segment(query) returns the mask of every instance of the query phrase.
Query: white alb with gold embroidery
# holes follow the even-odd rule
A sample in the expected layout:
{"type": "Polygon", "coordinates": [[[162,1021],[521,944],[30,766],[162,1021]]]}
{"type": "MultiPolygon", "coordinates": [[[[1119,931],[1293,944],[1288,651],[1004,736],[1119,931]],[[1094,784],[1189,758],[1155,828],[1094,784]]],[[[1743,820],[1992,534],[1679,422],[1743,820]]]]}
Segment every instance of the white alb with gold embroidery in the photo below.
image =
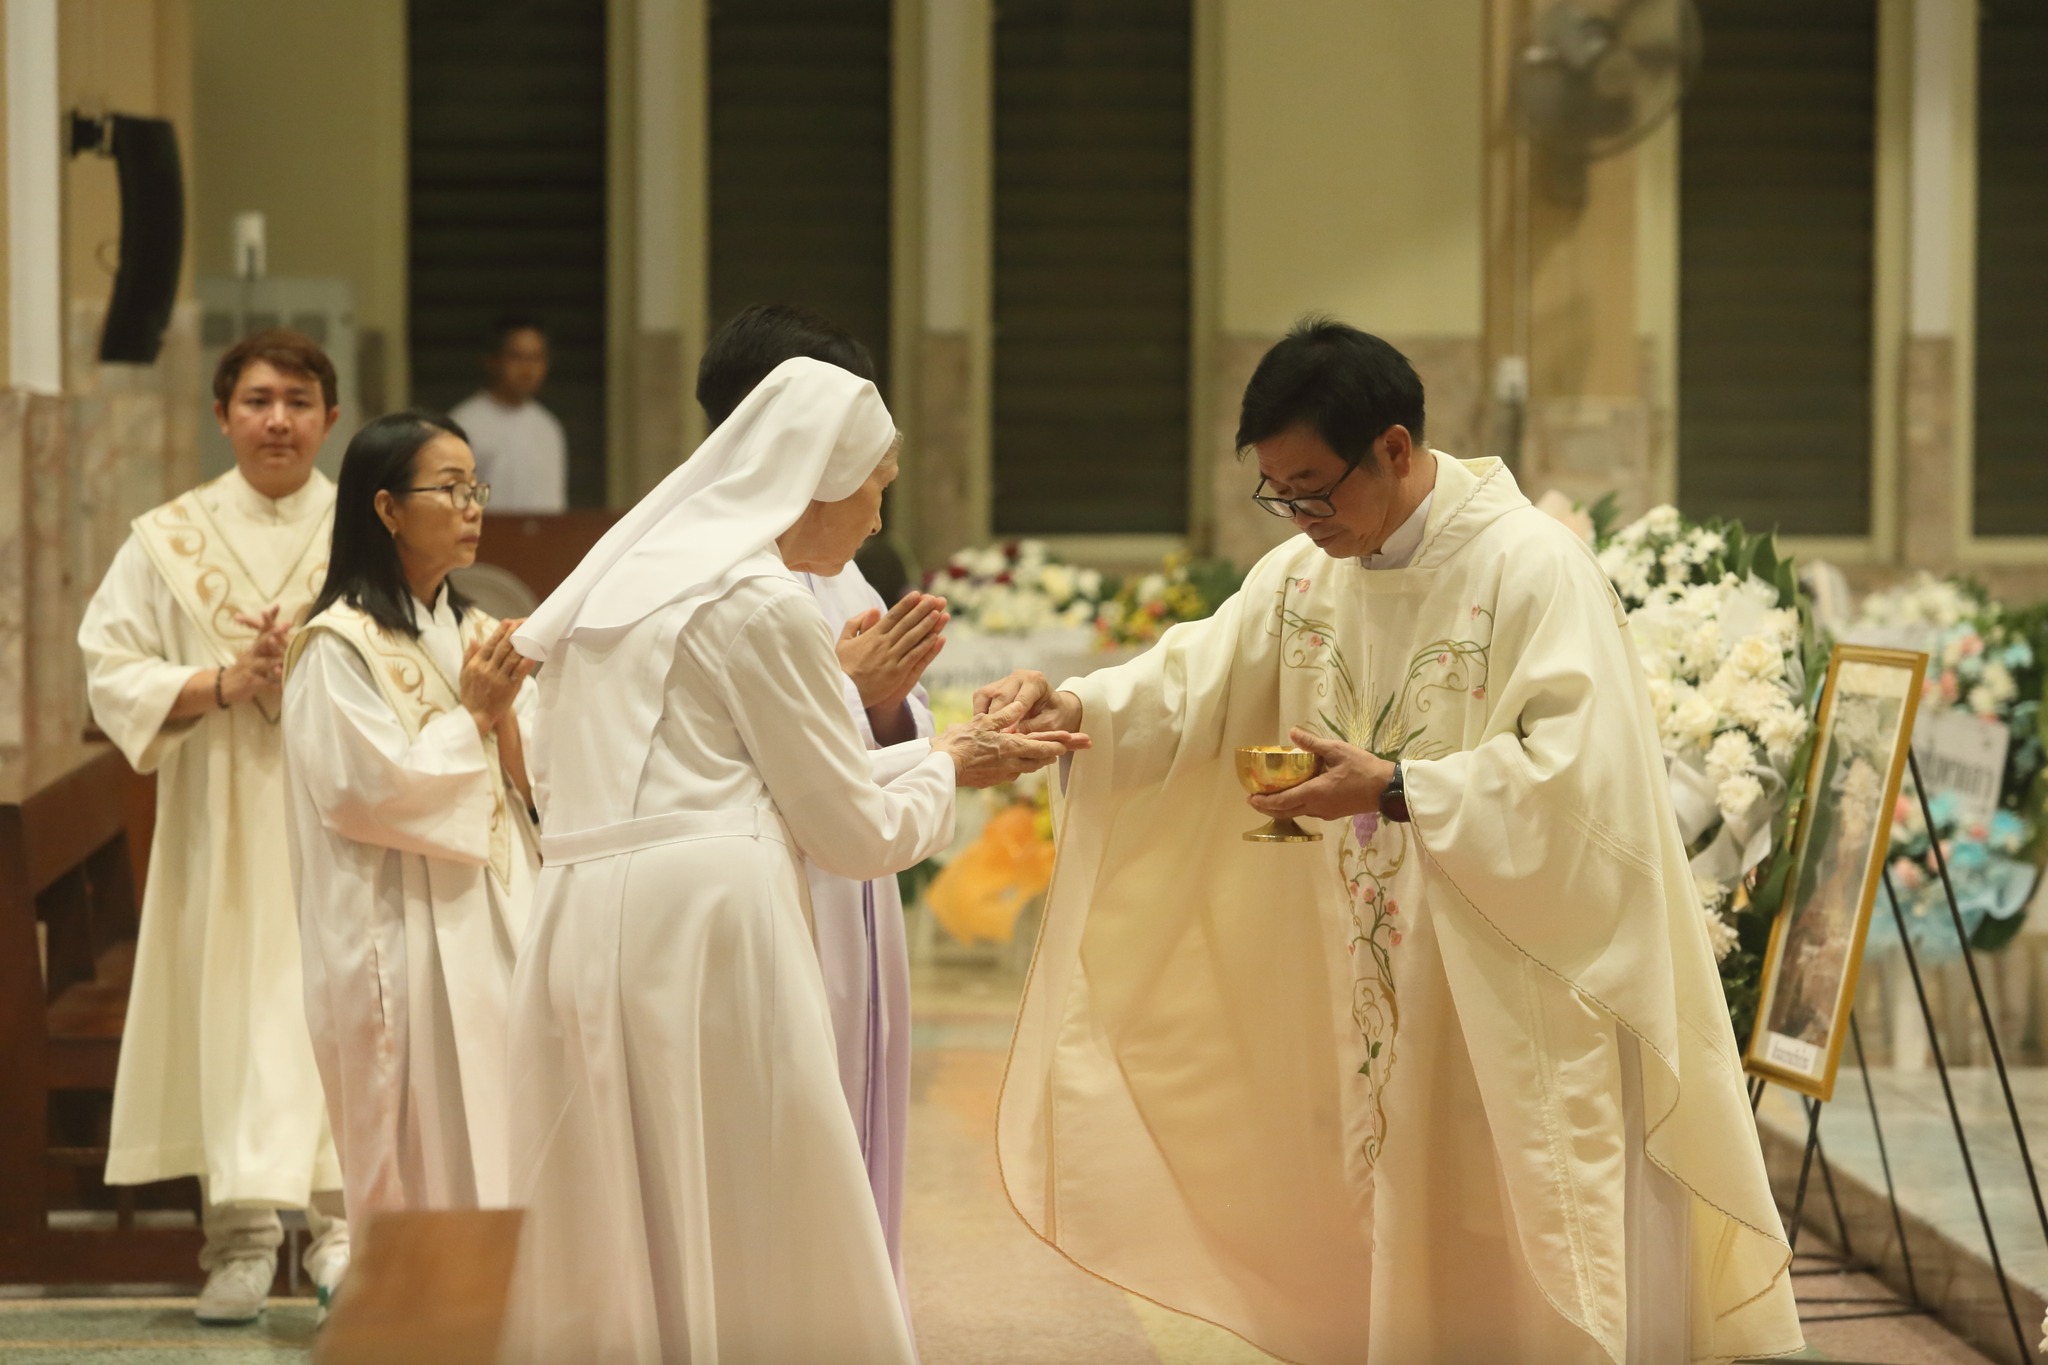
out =
{"type": "Polygon", "coordinates": [[[324,577],[335,487],[317,471],[302,489],[282,499],[265,498],[233,471],[138,518],[88,607],[79,635],[94,719],[139,770],[157,774],[157,818],[113,1110],[106,1178],[113,1183],[141,1183],[195,1174],[208,1176],[213,1200],[303,1207],[311,1191],[340,1188],[320,1085],[307,1033],[283,810],[283,762],[275,698],[260,698],[184,721],[167,720],[179,692],[195,673],[227,665],[255,636],[233,618],[277,605],[288,619],[304,610],[324,577]]]}
{"type": "MultiPolygon", "coordinates": [[[[524,800],[504,779],[496,736],[482,737],[459,697],[460,664],[468,644],[486,638],[498,623],[472,609],[458,621],[443,594],[432,610],[418,610],[419,638],[386,631],[357,608],[337,602],[312,619],[293,642],[285,692],[288,819],[305,951],[306,1010],[331,1106],[349,1208],[355,1212],[502,1205],[506,1202],[506,995],[539,861],[524,800]]],[[[529,683],[514,711],[530,724],[533,690],[529,683]]]]}

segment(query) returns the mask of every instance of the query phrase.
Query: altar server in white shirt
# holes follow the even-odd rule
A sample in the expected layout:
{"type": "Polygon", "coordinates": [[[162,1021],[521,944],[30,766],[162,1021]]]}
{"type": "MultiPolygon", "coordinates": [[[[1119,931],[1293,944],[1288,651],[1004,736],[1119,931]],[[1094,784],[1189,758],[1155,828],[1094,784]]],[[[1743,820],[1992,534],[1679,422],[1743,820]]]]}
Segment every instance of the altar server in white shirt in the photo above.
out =
{"type": "Polygon", "coordinates": [[[568,509],[567,437],[559,420],[537,398],[548,377],[551,358],[547,335],[534,318],[511,314],[494,322],[490,334],[491,351],[483,359],[489,382],[486,387],[456,406],[448,415],[466,431],[476,457],[479,479],[495,488],[495,509],[501,513],[554,514],[568,509]]]}
{"type": "MultiPolygon", "coordinates": [[[[837,1045],[840,1081],[852,1115],[898,1283],[902,1289],[901,1226],[910,1085],[910,1027],[909,966],[900,893],[894,876],[863,880],[844,877],[806,861],[814,931],[837,1045]]],[[[836,575],[800,574],[836,636],[843,699],[866,748],[873,750],[934,734],[933,716],[919,678],[944,647],[945,600],[913,591],[890,608],[851,560],[836,575]]],[[[699,368],[696,394],[714,427],[724,422],[744,398],[780,363],[801,356],[826,362],[872,382],[875,368],[865,345],[810,311],[786,305],[756,305],[743,310],[713,334],[699,368]]]]}
{"type": "Polygon", "coordinates": [[[948,842],[955,782],[993,784],[1049,762],[1082,738],[1008,735],[986,720],[868,754],[845,713],[832,632],[796,573],[836,573],[877,525],[882,491],[896,473],[894,426],[873,385],[832,366],[801,358],[778,367],[692,457],[624,517],[514,637],[524,654],[545,660],[533,769],[545,864],[512,993],[512,1201],[528,1209],[506,1333],[510,1361],[909,1362],[914,1356],[875,1206],[839,1083],[827,999],[806,922],[800,856],[845,877],[876,878],[910,865],[948,842]]]}
{"type": "Polygon", "coordinates": [[[464,600],[447,575],[474,562],[489,496],[460,427],[445,418],[402,412],[373,420],[351,440],[340,473],[332,554],[325,584],[291,650],[284,707],[289,822],[304,950],[307,1016],[325,1087],[351,1213],[506,1204],[506,996],[538,866],[516,702],[532,707],[531,665],[512,649],[509,630],[464,600]]]}
{"type": "Polygon", "coordinates": [[[320,348],[297,332],[270,330],[248,337],[223,355],[214,377],[215,415],[235,454],[235,469],[139,517],[89,605],[79,632],[94,719],[140,772],[157,774],[157,819],[114,1095],[106,1181],[138,1185],[195,1174],[203,1180],[206,1284],[195,1309],[202,1322],[252,1321],[266,1302],[283,1233],[277,1209],[303,1208],[314,1236],[305,1265],[323,1299],[339,1283],[350,1254],[336,1162],[304,1012],[299,939],[286,845],[278,687],[288,636],[324,580],[335,489],[313,463],[338,414],[334,369],[320,348]]]}

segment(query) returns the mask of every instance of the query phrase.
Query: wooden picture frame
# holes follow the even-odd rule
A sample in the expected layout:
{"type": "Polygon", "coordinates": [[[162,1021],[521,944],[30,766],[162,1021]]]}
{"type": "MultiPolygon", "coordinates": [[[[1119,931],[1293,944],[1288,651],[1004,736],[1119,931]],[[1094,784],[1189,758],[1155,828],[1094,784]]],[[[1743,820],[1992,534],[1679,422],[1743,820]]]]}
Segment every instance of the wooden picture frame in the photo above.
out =
{"type": "Polygon", "coordinates": [[[1745,1070],[1822,1101],[1831,1098],[1873,907],[1889,852],[1893,814],[1910,748],[1928,655],[1907,651],[1839,644],[1832,653],[1819,709],[1804,802],[1793,833],[1793,865],[1764,960],[1755,1025],[1744,1056],[1745,1070]]]}

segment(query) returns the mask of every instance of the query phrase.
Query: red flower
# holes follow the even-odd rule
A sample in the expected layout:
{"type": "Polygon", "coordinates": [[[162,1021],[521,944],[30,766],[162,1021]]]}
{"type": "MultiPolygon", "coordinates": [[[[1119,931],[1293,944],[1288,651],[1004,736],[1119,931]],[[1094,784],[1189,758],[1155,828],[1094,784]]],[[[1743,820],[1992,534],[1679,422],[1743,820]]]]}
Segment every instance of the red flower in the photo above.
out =
{"type": "Polygon", "coordinates": [[[998,574],[993,581],[1000,585],[1010,585],[1014,580],[1013,574],[1007,570],[998,574]]]}
{"type": "Polygon", "coordinates": [[[963,566],[956,564],[948,566],[947,573],[949,578],[956,579],[962,579],[969,576],[969,571],[963,566]]]}
{"type": "Polygon", "coordinates": [[[1017,559],[1020,553],[1020,542],[1012,541],[1004,543],[1003,552],[1006,558],[1012,560],[1017,559]]]}

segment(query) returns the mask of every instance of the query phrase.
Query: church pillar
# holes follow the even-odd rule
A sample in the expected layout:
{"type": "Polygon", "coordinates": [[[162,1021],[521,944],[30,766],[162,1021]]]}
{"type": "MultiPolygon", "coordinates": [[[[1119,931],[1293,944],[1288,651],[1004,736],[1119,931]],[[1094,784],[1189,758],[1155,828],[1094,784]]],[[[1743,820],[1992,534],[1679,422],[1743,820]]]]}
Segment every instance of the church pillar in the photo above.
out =
{"type": "Polygon", "coordinates": [[[1530,143],[1514,126],[1510,103],[1513,74],[1537,0],[1488,0],[1486,35],[1484,225],[1484,350],[1491,391],[1487,412],[1487,452],[1508,458],[1531,498],[1552,487],[1585,502],[1615,490],[1630,514],[1665,496],[1654,451],[1649,389],[1653,381],[1638,317],[1638,148],[1590,162],[1581,174],[1530,143]]]}

